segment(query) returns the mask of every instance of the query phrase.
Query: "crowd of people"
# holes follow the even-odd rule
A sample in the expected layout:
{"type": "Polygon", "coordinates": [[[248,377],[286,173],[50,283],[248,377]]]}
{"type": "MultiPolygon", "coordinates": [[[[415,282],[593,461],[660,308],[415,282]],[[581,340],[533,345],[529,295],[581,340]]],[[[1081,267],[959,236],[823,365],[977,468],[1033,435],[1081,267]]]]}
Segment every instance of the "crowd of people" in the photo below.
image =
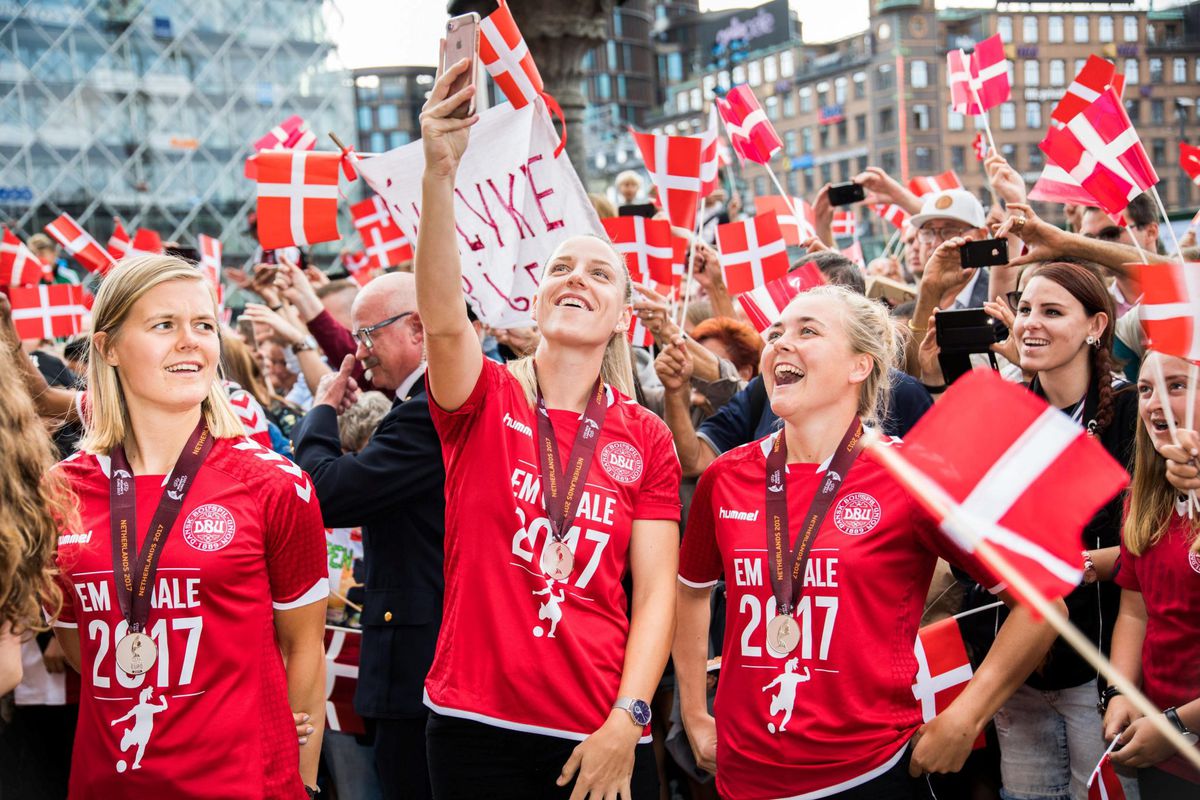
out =
{"type": "MultiPolygon", "coordinates": [[[[222,323],[212,288],[190,262],[170,254],[125,258],[99,283],[89,333],[67,341],[20,340],[0,295],[0,461],[0,691],[12,693],[0,720],[0,784],[6,797],[116,798],[168,790],[184,798],[730,798],[1067,798],[1082,800],[1095,767],[1110,749],[1127,797],[1151,800],[1200,797],[1200,775],[1134,705],[1007,590],[988,564],[958,547],[863,442],[872,430],[903,451],[902,439],[966,369],[995,369],[1062,412],[1131,472],[1131,485],[1097,512],[1078,537],[1084,580],[1057,605],[1194,746],[1200,726],[1200,531],[1189,494],[1200,487],[1193,365],[1147,348],[1139,321],[1138,252],[1164,253],[1151,199],[1136,197],[1120,223],[1097,208],[1067,207],[1067,230],[1036,215],[1021,177],[997,154],[985,161],[993,206],[958,188],[917,196],[878,167],[855,176],[871,203],[895,204],[911,214],[896,249],[862,267],[836,250],[827,186],[814,198],[815,234],[792,252],[795,269],[814,264],[827,284],[797,295],[760,335],[725,287],[712,230],[743,213],[738,197],[713,196],[690,246],[687,308],[635,281],[612,243],[583,229],[563,240],[542,268],[529,328],[491,329],[464,300],[454,213],[454,180],[478,116],[455,114],[476,89],[451,90],[466,61],[437,78],[421,118],[425,166],[415,259],[360,286],[285,257],[236,276],[250,301],[234,325],[222,323]],[[912,689],[918,626],[967,611],[959,623],[975,673],[957,700],[928,722],[912,689]],[[354,707],[366,732],[327,730],[326,623],[362,630],[354,707]],[[981,349],[952,352],[938,319],[980,308],[998,334],[981,349]],[[1007,239],[1008,263],[965,269],[959,253],[970,241],[1007,239]],[[653,348],[630,347],[626,332],[638,322],[654,336],[653,348]]],[[[635,172],[613,187],[622,207],[652,203],[635,172]]],[[[1191,233],[1178,256],[1197,260],[1191,233]]]]}

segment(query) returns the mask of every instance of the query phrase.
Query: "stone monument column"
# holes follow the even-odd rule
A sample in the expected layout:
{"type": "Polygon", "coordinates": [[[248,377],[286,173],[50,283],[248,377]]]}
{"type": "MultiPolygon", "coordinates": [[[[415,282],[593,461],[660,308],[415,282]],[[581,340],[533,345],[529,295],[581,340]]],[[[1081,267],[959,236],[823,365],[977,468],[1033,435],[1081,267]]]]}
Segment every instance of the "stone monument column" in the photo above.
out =
{"type": "MultiPolygon", "coordinates": [[[[538,68],[546,89],[560,104],[568,129],[567,153],[585,186],[588,165],[584,137],[583,114],[586,102],[582,89],[583,74],[582,61],[586,53],[606,40],[609,34],[609,22],[613,8],[621,0],[508,0],[508,4],[538,68]]],[[[450,16],[476,11],[482,18],[497,8],[494,0],[447,0],[447,11],[450,16]]]]}

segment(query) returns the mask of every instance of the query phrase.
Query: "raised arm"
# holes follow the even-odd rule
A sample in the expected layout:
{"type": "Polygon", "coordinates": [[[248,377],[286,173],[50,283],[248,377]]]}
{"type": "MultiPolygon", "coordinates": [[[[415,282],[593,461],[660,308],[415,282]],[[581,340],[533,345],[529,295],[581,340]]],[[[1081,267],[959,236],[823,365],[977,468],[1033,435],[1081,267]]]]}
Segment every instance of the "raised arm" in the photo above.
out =
{"type": "Polygon", "coordinates": [[[449,115],[475,92],[474,86],[467,86],[447,98],[448,90],[456,78],[467,69],[468,61],[464,58],[437,79],[420,116],[425,163],[422,185],[422,205],[414,265],[419,313],[424,330],[427,355],[427,378],[432,399],[446,410],[455,411],[468,399],[480,375],[483,357],[478,338],[466,314],[461,282],[462,268],[456,240],[454,212],[454,183],[458,167],[468,143],[470,126],[478,119],[478,115],[456,120],[449,115]]]}

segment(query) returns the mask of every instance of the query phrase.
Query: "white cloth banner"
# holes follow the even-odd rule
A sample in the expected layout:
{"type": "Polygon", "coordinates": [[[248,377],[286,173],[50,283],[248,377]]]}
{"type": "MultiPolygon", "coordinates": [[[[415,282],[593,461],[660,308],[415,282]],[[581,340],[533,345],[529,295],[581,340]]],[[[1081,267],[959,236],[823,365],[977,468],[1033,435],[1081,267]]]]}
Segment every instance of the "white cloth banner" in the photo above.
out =
{"type": "MultiPolygon", "coordinates": [[[[559,243],[571,236],[591,233],[608,238],[565,151],[555,158],[558,139],[541,99],[518,110],[506,102],[484,112],[471,130],[469,143],[456,177],[455,213],[465,295],[486,325],[498,328],[526,326],[531,323],[530,311],[543,266],[559,243]]],[[[360,170],[372,189],[384,198],[394,220],[415,245],[420,215],[421,178],[424,167],[422,144],[419,140],[379,156],[362,159],[360,170]]]]}

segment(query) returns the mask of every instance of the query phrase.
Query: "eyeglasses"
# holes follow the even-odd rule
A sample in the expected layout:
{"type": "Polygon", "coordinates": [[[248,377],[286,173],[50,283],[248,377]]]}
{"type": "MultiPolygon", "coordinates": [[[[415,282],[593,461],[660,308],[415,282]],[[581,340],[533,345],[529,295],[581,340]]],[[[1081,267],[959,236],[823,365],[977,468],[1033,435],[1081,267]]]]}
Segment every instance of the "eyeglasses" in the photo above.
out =
{"type": "Polygon", "coordinates": [[[1089,238],[1095,239],[1108,242],[1115,242],[1122,239],[1125,232],[1124,228],[1117,226],[1108,226],[1093,234],[1084,234],[1089,238]]]}
{"type": "Polygon", "coordinates": [[[1004,297],[1007,304],[1014,313],[1017,313],[1022,292],[1018,290],[1016,291],[1012,291],[1005,293],[1004,297]]]}
{"type": "Polygon", "coordinates": [[[946,241],[952,238],[963,235],[969,231],[969,228],[955,227],[950,228],[921,228],[917,233],[917,238],[922,242],[927,244],[937,241],[946,241]]]}
{"type": "Polygon", "coordinates": [[[353,337],[368,350],[373,349],[372,333],[384,328],[410,315],[415,312],[410,311],[384,320],[376,324],[364,328],[358,329],[352,332],[353,337]]]}

